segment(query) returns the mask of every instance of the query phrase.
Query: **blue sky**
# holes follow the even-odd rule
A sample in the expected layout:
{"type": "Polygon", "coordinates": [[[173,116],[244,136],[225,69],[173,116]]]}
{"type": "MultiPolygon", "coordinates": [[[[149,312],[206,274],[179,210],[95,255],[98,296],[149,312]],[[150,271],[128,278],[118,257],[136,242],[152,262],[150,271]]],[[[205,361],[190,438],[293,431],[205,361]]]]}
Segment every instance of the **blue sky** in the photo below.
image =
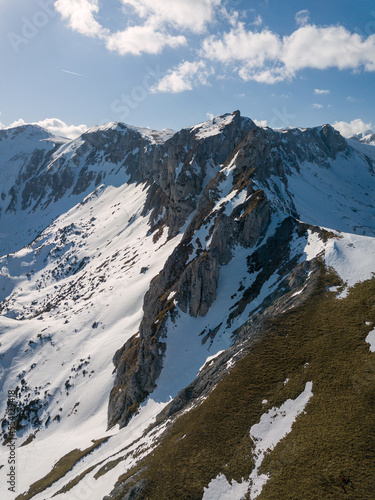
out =
{"type": "Polygon", "coordinates": [[[75,0],[1,0],[0,5],[1,66],[0,81],[0,127],[23,123],[39,123],[56,133],[73,136],[90,126],[116,121],[159,129],[168,128],[179,129],[236,109],[262,124],[274,127],[311,126],[327,123],[335,124],[346,135],[362,132],[375,126],[375,4],[373,0],[314,0],[75,0]]]}

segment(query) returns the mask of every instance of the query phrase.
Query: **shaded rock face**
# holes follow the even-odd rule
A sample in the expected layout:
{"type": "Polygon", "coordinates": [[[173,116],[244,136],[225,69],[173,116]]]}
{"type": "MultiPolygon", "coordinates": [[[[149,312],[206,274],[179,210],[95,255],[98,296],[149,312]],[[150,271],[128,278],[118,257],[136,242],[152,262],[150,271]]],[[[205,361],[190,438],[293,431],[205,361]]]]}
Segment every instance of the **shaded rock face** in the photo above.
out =
{"type": "Polygon", "coordinates": [[[154,203],[156,194],[149,195],[144,212],[152,210],[152,217],[154,221],[158,221],[158,226],[167,225],[170,237],[174,237],[185,223],[188,216],[195,210],[204,185],[216,174],[219,165],[223,164],[231,153],[243,140],[248,132],[256,128],[254,123],[250,120],[242,118],[238,111],[228,115],[224,115],[221,119],[228,117],[228,122],[218,134],[202,137],[199,127],[184,129],[177,133],[163,145],[159,145],[152,157],[152,162],[142,163],[141,168],[144,178],[150,174],[150,166],[153,173],[152,177],[155,182],[157,196],[162,200],[168,200],[168,203],[154,203]]]}
{"type": "Polygon", "coordinates": [[[264,192],[254,187],[257,168],[262,168],[265,158],[265,144],[258,145],[256,153],[251,152],[248,137],[244,143],[234,148],[224,165],[230,165],[234,155],[243,154],[232,176],[233,185],[231,190],[235,193],[245,189],[247,196],[245,201],[237,206],[230,215],[224,214],[224,208],[214,211],[214,205],[220,197],[220,188],[227,180],[225,174],[218,172],[204,189],[191,222],[187,228],[181,241],[169,258],[160,274],[153,281],[144,299],[144,315],[140,328],[137,358],[130,369],[129,364],[123,365],[122,360],[127,358],[127,353],[132,347],[134,339],[130,340],[115,356],[116,375],[113,392],[116,397],[110,398],[108,416],[109,428],[117,422],[125,426],[132,414],[129,408],[135,408],[145,398],[145,392],[151,392],[156,386],[157,379],[161,372],[166,345],[163,340],[166,335],[166,326],[168,318],[173,316],[176,302],[180,310],[193,316],[205,316],[216,298],[216,292],[221,266],[228,264],[232,258],[233,249],[238,245],[250,249],[260,241],[270,223],[272,208],[264,192]],[[207,235],[203,242],[197,237],[197,232],[205,228],[207,235]],[[122,409],[117,395],[120,391],[122,400],[128,401],[128,405],[122,409]],[[194,245],[198,246],[194,255],[194,245]],[[142,386],[138,384],[142,378],[142,386]]]}
{"type": "MultiPolygon", "coordinates": [[[[316,284],[321,272],[319,261],[315,260],[296,264],[296,259],[290,259],[288,246],[295,234],[292,229],[297,229],[301,236],[305,234],[308,227],[290,219],[286,219],[285,223],[280,227],[279,232],[283,233],[284,253],[279,252],[279,259],[270,262],[267,258],[267,264],[261,268],[264,275],[271,275],[273,270],[277,269],[277,265],[281,259],[284,263],[279,286],[262,304],[260,308],[239,328],[233,333],[234,339],[233,345],[221,354],[212,365],[205,367],[187,387],[181,390],[177,396],[172,400],[158,416],[157,423],[173,417],[188,406],[200,399],[207,397],[211,391],[228,372],[228,367],[233,359],[237,361],[248,354],[256,342],[267,323],[289,308],[297,307],[303,303],[311,294],[315,290],[316,284]],[[296,293],[304,283],[305,289],[303,294],[296,293]]],[[[256,261],[262,254],[262,259],[266,257],[269,250],[275,245],[275,237],[270,237],[253,256],[256,261]]],[[[252,289],[245,290],[234,314],[239,314],[240,308],[250,300],[249,294],[256,292],[256,287],[260,285],[262,281],[258,281],[252,289]]]]}

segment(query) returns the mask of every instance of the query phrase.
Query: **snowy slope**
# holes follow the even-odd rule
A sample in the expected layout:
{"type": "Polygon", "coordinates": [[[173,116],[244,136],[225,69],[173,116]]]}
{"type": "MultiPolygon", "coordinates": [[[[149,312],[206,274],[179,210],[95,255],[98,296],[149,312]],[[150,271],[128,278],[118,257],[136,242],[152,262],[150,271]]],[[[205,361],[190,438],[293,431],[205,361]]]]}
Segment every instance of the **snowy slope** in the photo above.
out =
{"type": "MultiPolygon", "coordinates": [[[[107,435],[106,426],[108,395],[111,389],[113,367],[111,361],[115,350],[136,331],[141,318],[143,297],[153,276],[157,274],[178,238],[165,244],[163,239],[154,246],[151,236],[147,237],[148,221],[139,214],[145,198],[144,186],[130,187],[126,184],[119,188],[110,187],[60,217],[28,247],[1,260],[2,293],[7,296],[1,321],[1,348],[2,390],[5,394],[17,384],[20,389],[19,401],[23,404],[38,401],[38,412],[30,414],[32,422],[24,421],[22,435],[26,436],[39,428],[43,437],[39,437],[28,447],[20,448],[17,456],[19,467],[26,470],[18,482],[19,492],[49,471],[55,461],[74,447],[87,447],[91,440],[107,435]],[[38,462],[30,462],[30,454],[40,456],[38,462]]],[[[6,402],[2,399],[2,414],[6,402]]]]}

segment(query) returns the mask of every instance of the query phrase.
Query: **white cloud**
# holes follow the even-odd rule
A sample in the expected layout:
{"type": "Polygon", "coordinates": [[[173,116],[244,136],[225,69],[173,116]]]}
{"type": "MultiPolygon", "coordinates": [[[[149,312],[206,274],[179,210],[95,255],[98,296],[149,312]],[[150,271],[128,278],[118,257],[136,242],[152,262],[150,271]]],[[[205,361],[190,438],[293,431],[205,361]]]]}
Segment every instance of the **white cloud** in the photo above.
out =
{"type": "Polygon", "coordinates": [[[95,15],[98,14],[99,10],[98,0],[57,0],[54,5],[56,9],[61,15],[64,20],[67,20],[70,28],[84,35],[88,36],[97,37],[95,36],[103,37],[108,34],[108,30],[104,29],[95,18],[95,15]]]}
{"type": "Polygon", "coordinates": [[[243,23],[238,23],[237,27],[232,29],[221,37],[211,36],[205,39],[203,43],[201,54],[204,58],[225,63],[238,62],[242,63],[238,69],[239,76],[245,81],[254,80],[263,83],[275,83],[284,80],[290,76],[288,69],[282,66],[273,64],[279,59],[282,48],[282,44],[279,36],[266,29],[259,32],[249,31],[246,30],[243,23]]]}
{"type": "Polygon", "coordinates": [[[322,109],[323,107],[323,105],[318,103],[313,103],[312,106],[313,108],[318,109],[322,109]]]}
{"type": "Polygon", "coordinates": [[[222,2],[219,0],[122,0],[125,11],[129,9],[133,11],[132,21],[134,21],[134,11],[138,18],[138,24],[128,24],[116,33],[112,33],[98,22],[95,16],[99,15],[99,0],[57,0],[54,7],[68,23],[70,28],[86,36],[97,37],[104,40],[107,48],[112,51],[117,51],[120,55],[128,54],[139,55],[143,53],[158,54],[166,47],[176,48],[188,43],[184,35],[171,33],[170,29],[188,30],[195,33],[204,33],[207,23],[214,20],[217,6],[222,2]]]}
{"type": "Polygon", "coordinates": [[[295,18],[296,21],[299,26],[303,26],[307,24],[308,23],[310,14],[308,10],[304,9],[296,13],[295,18]]]}
{"type": "Polygon", "coordinates": [[[348,123],[344,121],[336,122],[332,126],[341,133],[344,137],[350,137],[354,135],[361,134],[365,135],[372,132],[373,125],[370,123],[366,123],[359,119],[355,119],[348,123]]]}
{"type": "MultiPolygon", "coordinates": [[[[31,124],[38,125],[43,128],[49,131],[51,134],[72,139],[77,137],[86,131],[88,128],[85,124],[77,125],[68,125],[60,119],[54,118],[48,118],[31,124]]],[[[7,127],[1,124],[0,123],[0,128],[10,128],[24,125],[29,124],[22,119],[18,119],[12,123],[7,127]]]]}
{"type": "Polygon", "coordinates": [[[213,113],[209,112],[207,112],[206,115],[209,120],[213,120],[215,117],[215,115],[213,113]]]}
{"type": "Polygon", "coordinates": [[[173,36],[156,30],[151,26],[133,26],[135,27],[130,27],[123,31],[111,35],[107,38],[106,45],[109,50],[116,51],[122,55],[129,53],[136,55],[139,55],[143,52],[153,54],[158,54],[167,46],[174,48],[186,44],[188,40],[183,36],[173,36]]]}
{"type": "Polygon", "coordinates": [[[346,99],[350,102],[357,102],[358,100],[358,99],[351,96],[348,96],[346,99]]]}
{"type": "MultiPolygon", "coordinates": [[[[202,60],[221,63],[225,66],[220,75],[224,74],[227,66],[238,72],[239,77],[246,81],[253,80],[262,83],[272,84],[295,77],[298,71],[308,68],[324,70],[330,68],[375,71],[375,34],[364,38],[342,26],[317,26],[309,23],[309,12],[305,9],[296,13],[296,20],[299,26],[291,35],[282,37],[278,34],[266,28],[261,29],[262,19],[254,13],[254,22],[247,21],[252,30],[245,28],[245,24],[239,21],[242,12],[235,10],[236,1],[231,7],[222,0],[121,0],[126,17],[125,27],[114,34],[100,24],[97,19],[100,13],[99,0],[55,0],[55,7],[71,28],[84,35],[102,39],[108,49],[123,54],[139,55],[143,53],[158,54],[167,47],[176,48],[188,45],[191,34],[200,35],[205,34],[210,23],[227,21],[232,28],[227,32],[209,36],[201,40],[200,61],[191,64],[202,64],[202,60]]],[[[183,64],[171,71],[160,83],[157,90],[176,92],[190,89],[194,87],[192,79],[185,74],[183,64]]],[[[207,83],[204,73],[197,71],[199,83],[207,83]]],[[[316,94],[324,92],[316,88],[316,94]]],[[[190,71],[194,71],[194,66],[190,66],[190,71]]]]}
{"type": "Polygon", "coordinates": [[[262,127],[263,128],[268,126],[268,124],[267,120],[254,120],[254,122],[258,127],[262,127]]]}
{"type": "Polygon", "coordinates": [[[243,23],[239,23],[236,28],[220,37],[210,36],[203,41],[203,46],[202,53],[206,58],[226,63],[233,61],[240,61],[245,62],[248,67],[262,67],[268,61],[274,61],[280,56],[281,48],[280,36],[265,29],[260,32],[247,31],[244,27],[243,23]]]}
{"type": "Polygon", "coordinates": [[[209,75],[209,72],[204,61],[191,62],[185,61],[172,70],[154,86],[151,90],[152,93],[162,92],[177,93],[188,90],[192,90],[196,83],[207,85],[207,79],[209,75]]]}
{"type": "Polygon", "coordinates": [[[258,67],[257,68],[249,67],[248,65],[244,65],[243,67],[239,69],[239,76],[245,81],[253,80],[261,83],[274,84],[291,78],[293,74],[290,74],[286,68],[280,67],[272,67],[263,69],[258,67]]]}
{"type": "Polygon", "coordinates": [[[235,27],[238,23],[239,17],[239,12],[237,11],[229,11],[226,7],[222,6],[219,11],[223,18],[227,20],[231,26],[235,27]]]}
{"type": "Polygon", "coordinates": [[[350,32],[341,26],[318,27],[314,25],[308,25],[300,28],[291,35],[283,38],[283,47],[281,60],[292,72],[306,68],[325,69],[333,67],[340,69],[357,69],[362,66],[369,71],[375,71],[375,35],[370,36],[364,40],[357,34],[350,32]]]}
{"type": "Polygon", "coordinates": [[[263,24],[263,20],[261,16],[259,15],[258,14],[255,18],[255,20],[249,24],[256,26],[261,26],[263,24]]]}
{"type": "Polygon", "coordinates": [[[47,129],[50,133],[61,136],[70,138],[74,138],[80,135],[85,132],[89,128],[85,124],[75,125],[69,125],[59,119],[55,118],[49,118],[36,123],[40,126],[47,129]]]}
{"type": "Polygon", "coordinates": [[[362,67],[367,71],[375,71],[375,35],[371,35],[366,39],[339,26],[318,27],[314,25],[305,25],[299,28],[290,35],[282,38],[277,34],[267,29],[260,31],[252,31],[246,30],[243,23],[238,23],[236,27],[220,36],[209,36],[203,42],[201,56],[211,60],[229,64],[239,63],[238,71],[241,78],[271,84],[294,77],[297,71],[307,68],[324,69],[332,68],[345,69],[358,69],[362,67]]]}
{"type": "Polygon", "coordinates": [[[330,90],[328,89],[316,89],[318,88],[314,89],[314,94],[319,95],[323,95],[330,94],[330,90]]]}
{"type": "Polygon", "coordinates": [[[197,33],[201,33],[205,30],[206,24],[214,20],[215,14],[215,8],[220,5],[221,0],[128,0],[121,0],[125,7],[128,6],[132,7],[140,17],[157,26],[168,24],[172,26],[192,31],[197,33]]]}

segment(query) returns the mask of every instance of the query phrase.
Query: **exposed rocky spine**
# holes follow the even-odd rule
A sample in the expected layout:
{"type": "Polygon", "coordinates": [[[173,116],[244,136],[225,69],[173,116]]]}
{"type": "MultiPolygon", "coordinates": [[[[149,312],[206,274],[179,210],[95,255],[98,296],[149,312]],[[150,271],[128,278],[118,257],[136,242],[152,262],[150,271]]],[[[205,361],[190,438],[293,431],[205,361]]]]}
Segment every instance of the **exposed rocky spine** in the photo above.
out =
{"type": "MultiPolygon", "coordinates": [[[[206,186],[199,198],[199,202],[185,205],[187,190],[182,195],[186,197],[175,198],[180,194],[181,181],[177,177],[173,189],[166,180],[159,180],[166,204],[172,212],[176,202],[182,210],[183,216],[166,216],[165,221],[172,235],[197,205],[195,214],[180,243],[167,261],[162,271],[152,282],[144,302],[144,314],[139,333],[125,344],[115,355],[116,376],[109,403],[108,418],[109,428],[116,423],[125,426],[140,404],[155,387],[163,366],[167,320],[175,314],[176,303],[180,310],[193,316],[205,316],[215,299],[220,267],[229,263],[232,257],[232,249],[237,246],[251,249],[260,243],[270,222],[272,211],[283,211],[293,217],[285,220],[277,234],[263,246],[263,258],[259,250],[253,254],[254,266],[261,271],[252,289],[246,291],[237,307],[232,313],[233,317],[240,314],[248,303],[255,299],[262,286],[278,268],[287,276],[293,271],[296,260],[288,260],[288,243],[297,229],[293,221],[298,215],[291,198],[286,195],[288,182],[286,174],[290,168],[297,168],[301,161],[315,160],[325,167],[329,167],[329,160],[334,159],[339,152],[350,154],[346,141],[329,124],[320,128],[280,132],[256,127],[251,128],[245,138],[230,151],[228,143],[224,165],[206,186]],[[226,214],[226,203],[214,210],[215,205],[222,196],[221,189],[228,178],[231,182],[230,193],[245,193],[244,201],[236,206],[230,214],[226,214]],[[204,226],[206,230],[205,241],[200,241],[196,234],[204,226]],[[271,203],[261,185],[274,195],[271,203]],[[285,185],[284,193],[280,193],[280,185],[285,185]]],[[[161,172],[176,171],[179,156],[169,151],[167,157],[169,162],[175,158],[174,169],[163,168],[161,172]]],[[[197,156],[202,174],[208,156],[197,156]]],[[[190,152],[182,170],[193,163],[190,152]]],[[[224,149],[222,145],[219,156],[214,159],[223,160],[224,149]]],[[[196,199],[202,184],[197,183],[194,199],[196,199]]],[[[219,139],[226,144],[226,139],[219,139]]]]}

